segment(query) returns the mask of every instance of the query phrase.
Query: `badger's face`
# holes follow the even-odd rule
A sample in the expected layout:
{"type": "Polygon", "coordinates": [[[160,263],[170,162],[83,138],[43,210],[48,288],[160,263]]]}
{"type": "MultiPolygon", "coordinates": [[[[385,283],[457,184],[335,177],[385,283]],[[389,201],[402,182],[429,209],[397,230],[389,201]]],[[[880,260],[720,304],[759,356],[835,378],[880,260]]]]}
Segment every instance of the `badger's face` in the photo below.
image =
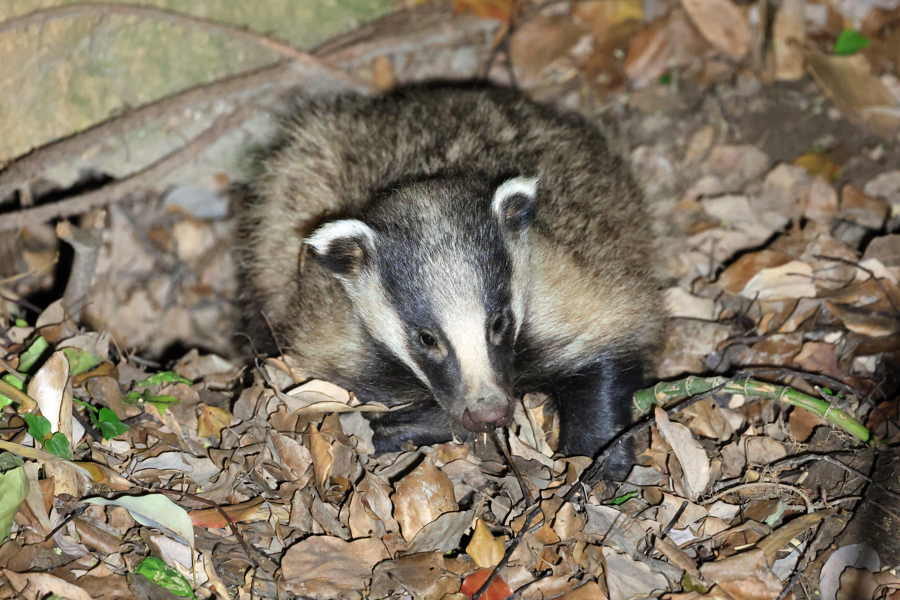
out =
{"type": "Polygon", "coordinates": [[[412,184],[377,200],[362,219],[339,220],[320,227],[307,241],[317,259],[341,281],[366,329],[413,372],[431,390],[442,408],[468,431],[485,431],[508,424],[513,414],[514,344],[525,313],[524,287],[514,275],[515,253],[526,252],[527,229],[534,218],[537,179],[516,177],[491,190],[469,180],[445,179],[412,184]]]}

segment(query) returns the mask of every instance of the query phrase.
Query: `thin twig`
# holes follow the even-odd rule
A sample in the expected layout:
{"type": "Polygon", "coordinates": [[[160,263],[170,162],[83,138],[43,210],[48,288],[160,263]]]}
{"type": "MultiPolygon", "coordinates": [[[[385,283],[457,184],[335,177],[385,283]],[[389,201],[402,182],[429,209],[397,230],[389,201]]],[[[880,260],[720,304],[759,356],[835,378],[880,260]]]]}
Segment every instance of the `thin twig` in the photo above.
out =
{"type": "Polygon", "coordinates": [[[805,504],[808,513],[815,512],[815,507],[808,495],[799,488],[786,484],[770,482],[757,482],[739,485],[725,490],[700,503],[705,506],[711,504],[725,496],[735,493],[747,490],[769,489],[773,488],[793,493],[801,497],[805,504]]]}
{"type": "Polygon", "coordinates": [[[835,262],[854,267],[868,274],[870,278],[876,282],[887,300],[893,309],[895,315],[900,315],[900,309],[890,294],[888,290],[872,270],[862,266],[857,262],[839,257],[834,257],[822,255],[814,255],[815,259],[835,262]]]}
{"type": "Polygon", "coordinates": [[[664,539],[684,513],[689,503],[687,500],[684,500],[679,508],[673,517],[660,533],[660,539],[664,539]]]}
{"type": "Polygon", "coordinates": [[[513,461],[513,459],[505,443],[500,436],[496,427],[492,432],[492,437],[496,446],[501,450],[506,460],[514,474],[522,490],[523,497],[528,505],[534,504],[535,500],[531,495],[524,479],[520,471],[513,461]]]}
{"type": "Polygon", "coordinates": [[[529,528],[534,520],[542,511],[539,503],[527,516],[520,530],[510,543],[499,563],[493,568],[491,573],[476,593],[472,596],[472,600],[479,600],[488,589],[501,568],[505,567],[511,556],[522,540],[525,533],[529,528]]]}
{"type": "Polygon", "coordinates": [[[256,108],[244,107],[220,117],[207,129],[188,143],[174,150],[142,169],[126,177],[87,194],[72,197],[58,202],[0,215],[0,231],[21,228],[29,224],[46,222],[55,218],[68,217],[115,202],[127,195],[149,187],[163,176],[183,164],[187,158],[193,157],[231,128],[248,119],[256,112],[256,108]]]}

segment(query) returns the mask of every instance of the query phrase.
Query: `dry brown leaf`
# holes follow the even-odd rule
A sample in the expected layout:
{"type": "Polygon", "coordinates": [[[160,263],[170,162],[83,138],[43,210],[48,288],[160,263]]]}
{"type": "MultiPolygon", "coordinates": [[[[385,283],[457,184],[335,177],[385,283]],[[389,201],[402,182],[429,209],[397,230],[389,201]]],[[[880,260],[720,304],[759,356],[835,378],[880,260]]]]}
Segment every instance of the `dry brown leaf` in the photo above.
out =
{"type": "Polygon", "coordinates": [[[215,529],[229,527],[228,520],[220,513],[219,508],[227,514],[233,522],[237,523],[243,521],[257,512],[257,508],[262,505],[265,500],[262,496],[252,500],[238,504],[205,509],[192,510],[188,513],[194,526],[210,528],[215,529]]]}
{"type": "Polygon", "coordinates": [[[681,412],[687,417],[691,417],[689,424],[691,431],[699,435],[722,441],[729,439],[735,431],[713,399],[709,399],[692,405],[681,412]]]}
{"type": "Polygon", "coordinates": [[[588,582],[558,597],[557,600],[607,600],[609,598],[599,584],[593,581],[588,582]]]}
{"type": "Polygon", "coordinates": [[[826,301],[824,305],[831,314],[842,322],[845,327],[855,333],[875,338],[893,336],[900,332],[900,323],[894,315],[876,313],[868,309],[838,304],[826,301]]]}
{"type": "Polygon", "coordinates": [[[473,14],[482,18],[499,20],[505,23],[509,23],[516,6],[515,0],[454,0],[454,12],[457,14],[473,14]]]}
{"type": "Polygon", "coordinates": [[[17,573],[3,568],[3,573],[10,583],[18,592],[16,596],[25,600],[39,600],[50,594],[55,594],[68,600],[91,600],[90,595],[78,586],[48,573],[17,573]]]}
{"type": "Polygon", "coordinates": [[[821,342],[806,342],[803,346],[801,352],[793,359],[793,363],[801,370],[809,372],[824,374],[839,379],[844,375],[837,362],[837,354],[835,345],[821,342]]]}
{"type": "Polygon", "coordinates": [[[232,415],[227,411],[217,407],[204,404],[198,406],[198,420],[197,435],[201,438],[213,438],[218,439],[223,429],[230,426],[232,421],[232,415]]]}
{"type": "Polygon", "coordinates": [[[880,80],[873,74],[864,54],[857,54],[846,56],[826,55],[810,44],[805,44],[803,50],[807,68],[822,91],[839,109],[846,118],[857,125],[865,128],[870,132],[888,139],[892,138],[900,128],[900,112],[893,96],[880,80]]]}
{"type": "Polygon", "coordinates": [[[373,515],[384,523],[388,532],[397,532],[399,527],[393,516],[393,504],[391,500],[391,487],[383,478],[367,471],[362,480],[357,486],[356,490],[365,500],[366,505],[373,515]]]}
{"type": "Polygon", "coordinates": [[[758,547],[764,554],[769,564],[774,564],[778,551],[785,546],[793,539],[808,529],[816,525],[824,519],[833,515],[834,513],[828,510],[805,514],[791,521],[787,524],[774,531],[770,535],[759,542],[758,547]]]}
{"type": "Polygon", "coordinates": [[[697,373],[705,370],[704,361],[716,348],[720,343],[728,339],[731,329],[728,325],[690,319],[673,319],[667,331],[667,339],[662,361],[658,368],[658,377],[662,379],[672,378],[685,373],[697,373]]]}
{"type": "Polygon", "coordinates": [[[585,523],[584,519],[576,512],[574,506],[568,502],[561,506],[554,517],[553,526],[553,530],[560,539],[565,540],[573,539],[577,534],[583,530],[585,523]]]}
{"type": "Polygon", "coordinates": [[[387,91],[396,85],[396,73],[390,56],[386,55],[377,55],[372,62],[372,84],[375,89],[381,91],[387,91]]]}
{"type": "Polygon", "coordinates": [[[375,565],[389,557],[387,550],[380,539],[368,538],[348,542],[331,536],[310,536],[288,548],[281,561],[281,570],[286,583],[291,589],[303,590],[302,583],[321,579],[337,589],[357,589],[365,587],[365,580],[369,578],[375,565]]]}
{"type": "Polygon", "coordinates": [[[328,480],[331,475],[334,462],[334,453],[331,441],[319,432],[315,425],[310,425],[306,438],[309,444],[309,449],[311,454],[314,467],[316,484],[322,495],[326,489],[328,480]]]}
{"type": "Polygon", "coordinates": [[[809,194],[803,203],[803,211],[806,218],[821,224],[827,226],[836,215],[838,211],[838,198],[837,193],[833,186],[826,182],[821,176],[817,175],[814,179],[809,194]]]}
{"type": "Polygon", "coordinates": [[[700,32],[713,47],[727,55],[734,60],[740,60],[746,55],[750,45],[751,35],[749,25],[745,16],[737,6],[728,0],[681,0],[682,5],[700,32]]]}
{"type": "Polygon", "coordinates": [[[700,567],[701,574],[707,581],[719,584],[725,590],[736,598],[777,598],[782,589],[781,583],[770,570],[765,553],[761,550],[756,548],[742,553],[712,562],[706,563],[700,567]]]}
{"type": "Polygon", "coordinates": [[[391,498],[395,507],[394,514],[404,539],[408,542],[412,542],[418,532],[427,524],[432,522],[444,513],[458,510],[452,482],[446,475],[436,468],[427,456],[416,468],[397,483],[395,492],[391,498]]]}
{"type": "Polygon", "coordinates": [[[803,442],[807,441],[814,430],[818,427],[827,425],[828,421],[811,411],[796,407],[791,412],[789,419],[790,434],[793,439],[798,442],[803,442]]]}
{"type": "Polygon", "coordinates": [[[440,515],[433,521],[425,525],[416,535],[406,551],[410,554],[435,551],[444,553],[449,552],[457,548],[461,539],[466,531],[470,529],[474,515],[474,510],[454,512],[446,512],[440,515]]]}
{"type": "Polygon", "coordinates": [[[745,453],[748,463],[752,465],[766,465],[784,458],[787,456],[787,451],[782,443],[768,436],[745,437],[745,453]]]}
{"type": "Polygon", "coordinates": [[[780,81],[792,81],[802,78],[805,73],[803,61],[803,55],[798,43],[805,40],[805,11],[806,5],[803,0],[783,0],[774,20],[772,35],[772,51],[774,55],[775,71],[775,78],[780,81]]]}
{"type": "Polygon", "coordinates": [[[628,20],[644,21],[645,16],[642,3],[638,0],[593,0],[593,1],[573,3],[570,8],[570,13],[573,18],[589,26],[595,37],[600,38],[613,26],[628,20]]]}
{"type": "Polygon", "coordinates": [[[672,448],[673,452],[681,465],[684,473],[683,482],[690,499],[694,500],[705,491],[710,479],[710,463],[705,451],[699,443],[692,437],[689,429],[683,425],[671,422],[666,414],[666,412],[657,406],[654,412],[657,428],[661,434],[672,448]]]}
{"type": "Polygon", "coordinates": [[[566,15],[552,15],[550,16],[539,16],[523,24],[512,39],[510,46],[510,56],[522,84],[527,86],[537,84],[540,80],[541,72],[552,63],[568,56],[571,50],[588,31],[584,26],[575,23],[566,15]]]}
{"type": "Polygon", "coordinates": [[[404,592],[412,595],[414,599],[442,598],[459,590],[461,582],[459,577],[446,569],[444,556],[437,552],[416,554],[393,560],[381,562],[375,567],[369,598],[389,598],[404,592]]]}
{"type": "Polygon", "coordinates": [[[645,563],[639,562],[624,554],[617,553],[613,548],[603,547],[602,552],[607,564],[606,575],[606,581],[610,600],[629,600],[635,597],[646,597],[657,591],[664,591],[668,589],[668,583],[665,576],[653,572],[645,563]]]}
{"type": "Polygon", "coordinates": [[[310,478],[309,468],[313,463],[311,451],[294,439],[272,430],[269,435],[276,453],[281,462],[290,472],[293,481],[300,487],[304,487],[310,478]]]}
{"type": "Polygon", "coordinates": [[[778,267],[764,269],[758,272],[746,285],[740,293],[742,296],[753,299],[790,299],[815,297],[816,290],[813,278],[812,268],[806,263],[798,261],[792,261],[778,267]]]}
{"type": "Polygon", "coordinates": [[[886,218],[890,212],[890,207],[883,200],[868,195],[860,191],[850,183],[842,187],[839,217],[857,224],[868,229],[878,230],[882,227],[886,218]]]}
{"type": "Polygon", "coordinates": [[[471,539],[465,548],[466,552],[480,568],[487,568],[492,567],[498,564],[502,558],[505,552],[505,546],[503,538],[500,537],[496,538],[492,535],[482,520],[478,517],[471,539]]]}
{"type": "Polygon", "coordinates": [[[602,505],[585,505],[585,516],[587,520],[582,530],[585,535],[596,536],[596,540],[609,540],[619,549],[631,555],[637,553],[638,549],[646,535],[645,531],[637,521],[624,512],[612,506],[602,505]]]}
{"type": "Polygon", "coordinates": [[[778,267],[790,262],[791,258],[780,252],[772,250],[763,250],[743,255],[726,268],[716,281],[716,286],[735,294],[739,293],[746,287],[747,283],[763,269],[778,267]]]}

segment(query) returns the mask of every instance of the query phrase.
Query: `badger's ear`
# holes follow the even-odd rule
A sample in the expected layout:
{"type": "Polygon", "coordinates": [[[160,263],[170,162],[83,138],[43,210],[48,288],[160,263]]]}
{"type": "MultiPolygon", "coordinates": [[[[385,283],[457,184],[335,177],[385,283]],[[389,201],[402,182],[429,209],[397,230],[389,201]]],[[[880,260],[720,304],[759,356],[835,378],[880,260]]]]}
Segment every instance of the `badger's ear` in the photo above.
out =
{"type": "Polygon", "coordinates": [[[518,233],[530,226],[535,217],[537,188],[539,181],[539,177],[526,177],[520,176],[508,180],[501,184],[495,191],[492,202],[492,212],[503,228],[514,233],[518,233]]]}
{"type": "Polygon", "coordinates": [[[332,272],[338,277],[345,280],[352,280],[368,262],[373,260],[375,233],[369,226],[359,220],[351,219],[345,219],[332,222],[323,225],[313,232],[305,241],[321,264],[332,272]]]}

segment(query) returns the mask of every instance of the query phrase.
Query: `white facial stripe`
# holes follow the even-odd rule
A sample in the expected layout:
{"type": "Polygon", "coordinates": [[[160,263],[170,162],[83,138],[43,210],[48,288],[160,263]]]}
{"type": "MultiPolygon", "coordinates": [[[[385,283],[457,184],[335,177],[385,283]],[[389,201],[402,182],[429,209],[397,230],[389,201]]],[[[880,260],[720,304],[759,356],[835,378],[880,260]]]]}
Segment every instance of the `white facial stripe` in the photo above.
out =
{"type": "Polygon", "coordinates": [[[516,177],[506,181],[498,187],[494,194],[491,205],[492,212],[499,217],[503,217],[502,213],[506,200],[511,196],[518,194],[523,194],[532,199],[536,194],[539,177],[516,177]]]}
{"type": "Polygon", "coordinates": [[[345,219],[328,223],[318,228],[306,239],[306,243],[312,247],[320,254],[325,254],[333,241],[340,239],[363,237],[371,243],[374,243],[374,234],[370,227],[358,220],[354,219],[345,219]]]}
{"type": "Polygon", "coordinates": [[[348,292],[353,298],[357,312],[371,334],[388,348],[390,352],[408,366],[421,381],[430,387],[428,379],[410,354],[404,327],[401,320],[394,307],[389,301],[381,282],[380,278],[369,273],[364,273],[358,279],[356,283],[352,285],[353,289],[348,286],[348,292]]]}
{"type": "Polygon", "coordinates": [[[494,383],[493,370],[490,361],[487,344],[486,328],[487,316],[482,298],[481,281],[475,272],[466,265],[456,261],[453,272],[443,271],[445,279],[435,298],[435,309],[441,328],[456,356],[462,376],[463,387],[470,393],[476,393],[481,385],[494,383]]]}

